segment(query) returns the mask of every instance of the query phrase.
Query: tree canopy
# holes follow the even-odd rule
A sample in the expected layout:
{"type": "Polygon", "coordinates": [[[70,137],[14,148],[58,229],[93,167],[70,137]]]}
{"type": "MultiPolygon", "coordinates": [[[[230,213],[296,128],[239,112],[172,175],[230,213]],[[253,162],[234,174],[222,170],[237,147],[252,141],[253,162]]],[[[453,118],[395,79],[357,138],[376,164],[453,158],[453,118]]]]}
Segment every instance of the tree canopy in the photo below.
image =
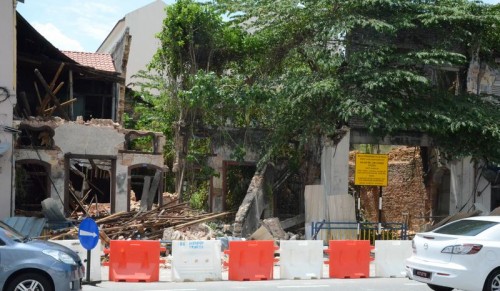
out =
{"type": "Polygon", "coordinates": [[[498,119],[498,108],[466,91],[467,68],[473,57],[493,66],[500,26],[498,8],[477,1],[457,0],[343,0],[279,1],[219,0],[220,10],[234,13],[233,22],[253,29],[250,38],[260,45],[258,54],[251,56],[258,60],[258,70],[247,71],[256,86],[264,86],[273,100],[279,100],[273,125],[276,132],[287,133],[290,139],[317,131],[326,134],[349,122],[352,118],[360,118],[373,133],[380,136],[404,130],[422,131],[431,135],[441,147],[454,156],[470,155],[500,161],[500,123],[498,119]]]}
{"type": "MultiPolygon", "coordinates": [[[[161,46],[150,67],[159,73],[155,87],[160,89],[160,97],[142,92],[147,105],[139,109],[142,126],[158,125],[169,136],[178,136],[181,125],[188,129],[188,136],[195,137],[197,127],[222,130],[227,126],[268,130],[272,133],[266,143],[264,159],[289,153],[306,146],[319,135],[335,136],[355,118],[361,119],[374,135],[380,136],[406,130],[426,132],[447,152],[456,157],[469,155],[500,163],[500,126],[498,106],[468,92],[466,86],[468,65],[473,58],[494,67],[500,41],[500,8],[476,1],[458,0],[293,0],[219,0],[212,3],[198,3],[191,0],[180,0],[168,8],[163,30],[159,35],[161,46]]],[[[177,157],[182,149],[177,146],[177,157]]]]}

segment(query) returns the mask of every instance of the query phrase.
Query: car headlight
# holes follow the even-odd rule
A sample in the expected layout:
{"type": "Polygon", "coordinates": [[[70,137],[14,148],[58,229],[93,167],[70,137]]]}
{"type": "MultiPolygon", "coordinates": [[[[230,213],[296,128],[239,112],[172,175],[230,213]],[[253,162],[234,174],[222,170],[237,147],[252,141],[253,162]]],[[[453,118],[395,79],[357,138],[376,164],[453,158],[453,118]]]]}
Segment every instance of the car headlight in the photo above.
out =
{"type": "Polygon", "coordinates": [[[77,264],[73,258],[64,252],[56,250],[43,250],[42,252],[45,254],[50,256],[57,260],[67,264],[73,265],[77,265],[77,264]]]}

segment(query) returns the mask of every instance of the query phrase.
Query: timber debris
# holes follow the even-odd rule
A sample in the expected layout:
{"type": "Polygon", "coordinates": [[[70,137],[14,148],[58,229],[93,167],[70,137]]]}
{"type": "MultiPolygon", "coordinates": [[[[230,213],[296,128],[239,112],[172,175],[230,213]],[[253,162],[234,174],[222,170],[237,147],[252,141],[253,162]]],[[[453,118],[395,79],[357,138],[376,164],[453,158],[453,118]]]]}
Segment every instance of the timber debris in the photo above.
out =
{"type": "MultiPolygon", "coordinates": [[[[190,208],[187,202],[181,203],[177,199],[158,207],[145,211],[136,206],[131,206],[131,211],[125,211],[98,217],[93,217],[100,230],[100,237],[103,243],[108,244],[110,240],[125,240],[136,239],[159,240],[163,239],[165,230],[189,232],[192,229],[200,228],[200,224],[216,219],[220,219],[232,214],[232,212],[214,213],[204,213],[190,208]]],[[[53,240],[64,239],[78,239],[78,226],[83,217],[81,215],[72,227],[60,230],[52,230],[46,237],[53,240]]],[[[107,211],[102,211],[106,206],[102,204],[97,206],[89,205],[86,212],[92,217],[95,214],[103,215],[107,211]]],[[[205,233],[199,235],[199,239],[210,239],[210,237],[205,233]]],[[[131,201],[131,203],[139,204],[139,202],[131,201]]]]}

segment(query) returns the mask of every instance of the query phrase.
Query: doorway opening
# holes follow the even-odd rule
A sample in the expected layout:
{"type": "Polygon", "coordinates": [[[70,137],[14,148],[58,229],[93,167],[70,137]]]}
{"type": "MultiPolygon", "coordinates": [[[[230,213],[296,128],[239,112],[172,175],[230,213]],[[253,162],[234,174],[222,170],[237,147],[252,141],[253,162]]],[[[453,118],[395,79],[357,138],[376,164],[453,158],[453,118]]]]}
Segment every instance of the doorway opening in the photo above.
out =
{"type": "Polygon", "coordinates": [[[256,169],[256,165],[253,163],[241,163],[229,161],[225,161],[223,169],[223,192],[224,210],[237,210],[243,201],[247,193],[250,184],[252,179],[255,174],[256,169]]]}
{"type": "Polygon", "coordinates": [[[114,213],[115,209],[115,189],[116,161],[115,157],[89,155],[66,155],[65,160],[67,173],[65,183],[65,209],[76,208],[69,202],[77,200],[84,205],[89,205],[88,210],[93,210],[97,216],[101,212],[114,213]]]}
{"type": "Polygon", "coordinates": [[[16,172],[15,185],[16,189],[15,206],[15,212],[17,215],[28,214],[31,212],[41,212],[42,209],[41,202],[50,196],[50,172],[50,165],[49,163],[37,160],[21,160],[16,162],[16,172]]]}

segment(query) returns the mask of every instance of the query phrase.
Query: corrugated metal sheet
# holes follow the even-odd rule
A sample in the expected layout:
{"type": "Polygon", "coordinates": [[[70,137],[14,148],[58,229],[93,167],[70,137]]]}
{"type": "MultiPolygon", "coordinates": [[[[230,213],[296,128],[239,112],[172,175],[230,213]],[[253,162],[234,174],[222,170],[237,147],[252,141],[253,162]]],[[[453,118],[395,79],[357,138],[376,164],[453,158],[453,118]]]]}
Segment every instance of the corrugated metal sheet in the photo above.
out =
{"type": "Polygon", "coordinates": [[[1,220],[10,226],[15,229],[22,234],[29,237],[37,237],[41,236],[41,234],[45,226],[47,220],[46,218],[30,217],[10,217],[1,220]]]}

